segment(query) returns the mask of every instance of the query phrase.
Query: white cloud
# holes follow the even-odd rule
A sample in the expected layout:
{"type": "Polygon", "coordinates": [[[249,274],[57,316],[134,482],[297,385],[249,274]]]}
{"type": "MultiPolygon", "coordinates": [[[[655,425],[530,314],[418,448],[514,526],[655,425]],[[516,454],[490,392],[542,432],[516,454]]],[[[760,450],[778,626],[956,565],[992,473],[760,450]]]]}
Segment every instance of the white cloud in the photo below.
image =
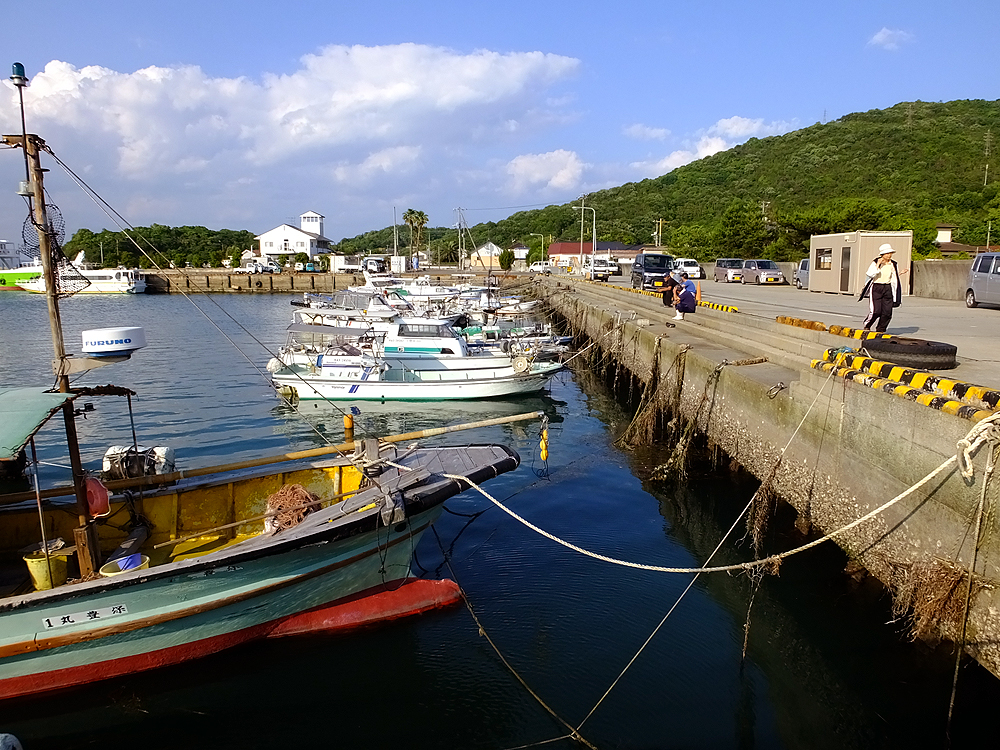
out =
{"type": "Polygon", "coordinates": [[[512,179],[509,185],[511,192],[520,193],[531,189],[558,192],[572,191],[580,185],[585,164],[574,151],[557,150],[548,153],[519,155],[507,164],[506,170],[512,179]]]}
{"type": "MultiPolygon", "coordinates": [[[[149,170],[175,171],[192,158],[205,165],[221,152],[235,151],[238,158],[253,164],[272,163],[315,148],[358,147],[369,153],[374,142],[389,147],[411,142],[415,134],[435,133],[450,140],[470,132],[511,133],[524,113],[537,105],[548,87],[576,70],[577,59],[537,52],[504,54],[482,50],[465,55],[441,48],[406,44],[382,47],[332,46],[302,58],[302,68],[289,75],[267,75],[261,84],[245,79],[211,78],[195,65],[172,68],[153,67],[126,74],[95,66],[80,68],[54,60],[32,80],[26,102],[30,119],[39,127],[46,123],[63,125],[83,133],[98,131],[118,141],[118,168],[127,176],[137,176],[149,170]],[[494,119],[499,111],[508,116],[494,119]]],[[[15,115],[8,109],[1,122],[15,115]]]]}
{"type": "Polygon", "coordinates": [[[741,141],[751,137],[764,137],[786,133],[795,128],[794,124],[782,121],[766,123],[761,119],[751,119],[738,116],[734,116],[730,118],[720,120],[708,128],[707,132],[734,141],[741,141]]]}
{"type": "Polygon", "coordinates": [[[670,134],[669,130],[662,128],[654,128],[638,123],[623,128],[623,134],[630,138],[638,140],[665,140],[670,134]]]}
{"type": "Polygon", "coordinates": [[[418,162],[421,152],[421,148],[412,146],[400,146],[382,150],[370,155],[359,164],[351,165],[342,165],[335,168],[334,173],[338,181],[356,185],[359,182],[367,181],[380,174],[396,174],[406,171],[418,162]]]}
{"type": "MultiPolygon", "coordinates": [[[[268,74],[259,79],[213,77],[197,66],[150,67],[127,74],[99,66],[78,67],[54,60],[33,77],[24,95],[29,130],[42,134],[54,151],[78,173],[102,177],[101,185],[114,184],[105,197],[120,205],[163,207],[186,215],[129,215],[133,223],[225,223],[228,216],[253,218],[255,229],[275,211],[280,218],[297,212],[300,192],[310,207],[335,215],[336,206],[317,207],[314,195],[336,203],[353,199],[348,190],[362,184],[372,191],[368,203],[399,192],[393,178],[410,177],[409,191],[457,181],[456,173],[489,159],[481,150],[518,142],[569,117],[558,86],[577,72],[578,59],[539,52],[458,51],[413,43],[374,47],[330,46],[301,58],[299,69],[287,74],[268,74]],[[283,205],[272,209],[275,197],[283,205]]],[[[21,130],[16,93],[9,81],[0,81],[0,127],[4,133],[21,130]]]]}
{"type": "Polygon", "coordinates": [[[630,166],[644,177],[656,177],[689,163],[728,149],[752,137],[764,137],[786,133],[796,128],[797,124],[782,121],[766,122],[762,119],[754,119],[735,116],[722,119],[697,134],[697,140],[685,148],[677,149],[664,157],[634,162],[630,166]]]}
{"type": "Polygon", "coordinates": [[[868,46],[875,46],[894,51],[898,49],[901,45],[909,42],[913,39],[913,35],[908,32],[901,30],[884,27],[873,35],[868,42],[868,46]]]}

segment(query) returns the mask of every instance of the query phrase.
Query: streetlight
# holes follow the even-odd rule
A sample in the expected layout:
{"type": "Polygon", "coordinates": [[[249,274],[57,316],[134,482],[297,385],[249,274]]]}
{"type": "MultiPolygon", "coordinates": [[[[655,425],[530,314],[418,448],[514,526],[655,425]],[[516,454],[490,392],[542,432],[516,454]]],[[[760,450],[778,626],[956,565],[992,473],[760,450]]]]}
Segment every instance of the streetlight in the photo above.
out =
{"type": "Polygon", "coordinates": [[[592,241],[591,264],[593,267],[593,260],[596,253],[596,209],[582,205],[580,206],[571,206],[575,210],[581,210],[581,242],[580,257],[579,261],[580,265],[581,275],[583,274],[583,233],[582,229],[585,215],[584,211],[592,211],[592,241]]]}
{"type": "Polygon", "coordinates": [[[544,238],[543,234],[534,233],[530,233],[530,236],[539,236],[541,243],[542,261],[548,260],[545,254],[544,238]]]}

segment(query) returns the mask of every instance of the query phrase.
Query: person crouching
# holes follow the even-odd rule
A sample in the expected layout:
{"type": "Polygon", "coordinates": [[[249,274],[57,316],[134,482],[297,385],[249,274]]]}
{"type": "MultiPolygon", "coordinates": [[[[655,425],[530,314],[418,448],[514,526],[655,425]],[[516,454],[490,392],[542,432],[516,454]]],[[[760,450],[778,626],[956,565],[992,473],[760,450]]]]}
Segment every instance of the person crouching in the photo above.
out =
{"type": "Polygon", "coordinates": [[[696,308],[696,286],[694,282],[689,279],[686,272],[679,273],[680,283],[675,289],[675,299],[674,308],[676,312],[673,320],[684,320],[685,313],[693,313],[696,308]]]}

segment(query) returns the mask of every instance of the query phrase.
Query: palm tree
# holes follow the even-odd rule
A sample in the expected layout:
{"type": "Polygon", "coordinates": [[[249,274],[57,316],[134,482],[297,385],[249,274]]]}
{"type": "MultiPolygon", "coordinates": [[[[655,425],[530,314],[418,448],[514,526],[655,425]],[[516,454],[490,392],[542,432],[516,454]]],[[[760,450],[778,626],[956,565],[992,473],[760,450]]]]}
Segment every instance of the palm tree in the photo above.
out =
{"type": "Polygon", "coordinates": [[[413,236],[414,228],[417,223],[417,211],[411,208],[406,210],[402,215],[403,222],[409,227],[410,233],[410,240],[409,244],[412,254],[413,242],[413,236]]]}
{"type": "Polygon", "coordinates": [[[415,254],[419,249],[422,231],[428,222],[428,218],[425,212],[413,209],[407,209],[402,216],[403,221],[410,228],[410,238],[411,254],[415,254]],[[413,239],[414,229],[416,229],[416,244],[413,239]]]}

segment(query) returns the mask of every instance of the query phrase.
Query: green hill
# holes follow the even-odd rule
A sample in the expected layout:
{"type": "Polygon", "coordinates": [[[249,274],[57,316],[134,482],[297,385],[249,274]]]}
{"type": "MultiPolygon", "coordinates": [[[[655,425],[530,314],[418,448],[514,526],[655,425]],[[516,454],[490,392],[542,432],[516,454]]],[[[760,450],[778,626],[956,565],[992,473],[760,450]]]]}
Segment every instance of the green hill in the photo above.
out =
{"type": "MultiPolygon", "coordinates": [[[[1000,236],[1000,200],[994,180],[1000,177],[996,155],[1000,148],[1000,101],[971,100],[942,103],[914,102],[852,115],[780,136],[754,140],[674,170],[665,175],[590,194],[586,204],[596,208],[598,239],[636,244],[649,243],[660,219],[664,245],[705,260],[722,253],[794,258],[806,251],[810,234],[865,229],[914,229],[917,254],[934,254],[935,223],[956,224],[955,241],[984,245],[990,218],[995,224],[992,237],[1000,236]]],[[[489,240],[503,246],[519,241],[538,246],[534,233],[570,241],[579,238],[579,214],[566,205],[516,213],[504,220],[476,225],[470,230],[477,243],[489,240]]],[[[448,256],[457,245],[454,230],[431,229],[431,251],[448,256]]],[[[363,236],[341,242],[344,251],[369,251],[363,236]]]]}

